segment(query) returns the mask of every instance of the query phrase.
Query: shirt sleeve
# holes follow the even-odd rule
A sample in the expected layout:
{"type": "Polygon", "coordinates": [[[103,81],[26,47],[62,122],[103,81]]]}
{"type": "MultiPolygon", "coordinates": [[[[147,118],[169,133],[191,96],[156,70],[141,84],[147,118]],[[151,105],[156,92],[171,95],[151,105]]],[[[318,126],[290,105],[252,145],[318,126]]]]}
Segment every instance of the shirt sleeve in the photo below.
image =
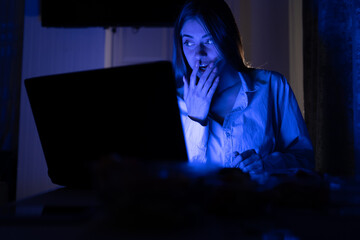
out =
{"type": "Polygon", "coordinates": [[[188,155],[189,159],[189,162],[193,162],[206,163],[206,152],[209,133],[209,126],[204,126],[197,122],[189,118],[187,112],[186,105],[183,99],[178,96],[178,101],[180,112],[181,120],[183,128],[185,141],[188,155]]]}
{"type": "Polygon", "coordinates": [[[277,80],[272,79],[272,87],[274,90],[274,108],[276,127],[277,125],[276,147],[274,152],[263,158],[265,170],[296,168],[304,168],[314,170],[314,155],[313,148],[307,129],[306,125],[293,92],[286,80],[282,75],[275,74],[271,76],[277,80]]]}

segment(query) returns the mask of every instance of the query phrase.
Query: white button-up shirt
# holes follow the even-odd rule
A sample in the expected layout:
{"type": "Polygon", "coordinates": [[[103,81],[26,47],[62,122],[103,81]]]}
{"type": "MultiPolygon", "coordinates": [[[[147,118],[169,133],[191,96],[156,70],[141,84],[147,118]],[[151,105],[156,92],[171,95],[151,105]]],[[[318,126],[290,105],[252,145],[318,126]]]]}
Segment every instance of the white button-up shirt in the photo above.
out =
{"type": "Polygon", "coordinates": [[[186,104],[180,96],[178,98],[187,149],[190,162],[198,162],[216,164],[224,167],[228,167],[234,159],[234,152],[242,153],[247,150],[254,149],[261,157],[263,161],[265,170],[296,168],[303,168],[314,169],[314,163],[313,149],[304,120],[299,109],[296,99],[291,89],[284,76],[275,72],[263,70],[254,70],[249,73],[239,73],[241,81],[241,87],[234,105],[232,111],[225,117],[222,125],[209,116],[209,121],[206,127],[190,119],[187,114],[186,104]]]}

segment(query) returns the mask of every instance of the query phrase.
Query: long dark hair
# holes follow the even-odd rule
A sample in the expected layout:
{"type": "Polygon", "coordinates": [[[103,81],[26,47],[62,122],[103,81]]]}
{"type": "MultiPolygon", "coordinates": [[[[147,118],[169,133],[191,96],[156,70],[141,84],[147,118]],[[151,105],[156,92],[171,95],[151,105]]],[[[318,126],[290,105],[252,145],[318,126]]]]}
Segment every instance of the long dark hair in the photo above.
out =
{"type": "Polygon", "coordinates": [[[182,27],[186,21],[194,18],[199,19],[205,28],[211,35],[219,52],[226,61],[226,64],[230,64],[236,71],[247,71],[249,68],[245,61],[244,56],[243,48],[239,31],[231,11],[227,4],[222,0],[188,0],[185,4],[175,24],[174,29],[173,63],[174,72],[178,88],[183,85],[182,76],[189,76],[191,69],[187,62],[183,52],[181,33],[182,27]]]}

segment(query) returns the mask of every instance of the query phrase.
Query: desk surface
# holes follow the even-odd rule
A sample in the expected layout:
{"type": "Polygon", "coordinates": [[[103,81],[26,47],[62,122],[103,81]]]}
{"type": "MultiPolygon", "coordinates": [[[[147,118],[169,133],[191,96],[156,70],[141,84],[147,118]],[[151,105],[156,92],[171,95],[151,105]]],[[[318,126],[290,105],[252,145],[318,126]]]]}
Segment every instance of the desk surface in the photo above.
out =
{"type": "Polygon", "coordinates": [[[137,164],[136,173],[132,167],[124,169],[122,165],[106,169],[98,187],[94,190],[81,190],[61,188],[20,201],[1,209],[0,222],[0,233],[1,239],[113,239],[120,237],[124,239],[239,239],[351,239],[360,236],[358,228],[360,224],[360,188],[357,182],[302,172],[291,171],[251,176],[232,169],[219,169],[213,168],[199,171],[192,168],[161,166],[140,169],[137,164]]]}

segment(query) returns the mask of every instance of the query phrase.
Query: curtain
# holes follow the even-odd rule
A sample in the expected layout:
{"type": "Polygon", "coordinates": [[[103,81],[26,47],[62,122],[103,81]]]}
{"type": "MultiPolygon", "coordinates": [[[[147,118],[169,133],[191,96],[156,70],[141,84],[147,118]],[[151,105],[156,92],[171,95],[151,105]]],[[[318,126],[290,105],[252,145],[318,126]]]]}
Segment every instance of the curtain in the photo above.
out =
{"type": "Polygon", "coordinates": [[[315,150],[316,169],[320,172],[338,176],[352,176],[357,172],[355,161],[358,146],[353,143],[358,141],[359,110],[357,105],[360,97],[359,78],[359,37],[357,37],[359,25],[359,5],[358,0],[303,0],[304,74],[305,118],[315,150]]]}
{"type": "Polygon", "coordinates": [[[353,83],[354,105],[354,143],[355,149],[354,147],[355,153],[355,173],[359,181],[360,179],[360,1],[354,1],[353,12],[352,11],[353,25],[353,83]]]}
{"type": "Polygon", "coordinates": [[[0,0],[0,180],[3,184],[1,186],[7,185],[8,193],[0,192],[8,195],[7,200],[13,200],[15,195],[16,170],[17,162],[18,136],[19,110],[21,74],[23,27],[24,1],[0,0]]]}

